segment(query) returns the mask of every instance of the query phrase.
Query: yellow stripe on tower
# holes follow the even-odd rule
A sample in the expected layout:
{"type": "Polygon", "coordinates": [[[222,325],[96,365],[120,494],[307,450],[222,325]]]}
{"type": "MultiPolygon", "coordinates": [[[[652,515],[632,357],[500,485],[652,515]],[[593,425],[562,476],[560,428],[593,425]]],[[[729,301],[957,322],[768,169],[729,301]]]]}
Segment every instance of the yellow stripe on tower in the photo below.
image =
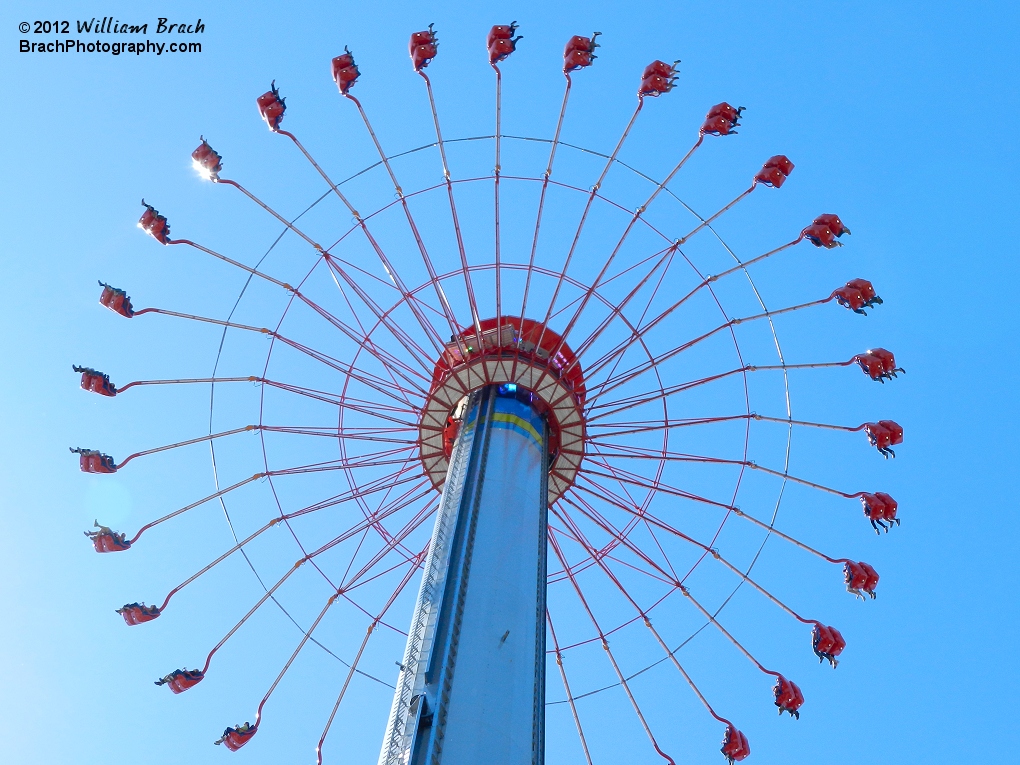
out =
{"type": "Polygon", "coordinates": [[[543,441],[542,436],[534,427],[530,422],[516,415],[500,412],[494,412],[491,419],[495,423],[504,423],[522,431],[531,437],[541,449],[543,441]]]}

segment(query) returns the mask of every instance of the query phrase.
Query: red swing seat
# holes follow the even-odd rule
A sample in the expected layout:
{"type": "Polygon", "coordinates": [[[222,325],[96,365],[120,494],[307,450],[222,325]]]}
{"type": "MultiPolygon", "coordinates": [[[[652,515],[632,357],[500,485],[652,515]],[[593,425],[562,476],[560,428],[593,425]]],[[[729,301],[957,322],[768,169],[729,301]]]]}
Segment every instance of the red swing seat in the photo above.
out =
{"type": "Polygon", "coordinates": [[[734,128],[739,126],[739,119],[745,107],[734,107],[724,101],[711,108],[700,130],[701,134],[726,135],[735,134],[734,128]]]}
{"type": "Polygon", "coordinates": [[[834,668],[837,664],[836,657],[842,652],[846,644],[841,634],[836,628],[816,623],[812,633],[812,648],[820,660],[828,660],[834,668]]]}
{"type": "Polygon", "coordinates": [[[251,726],[246,731],[242,732],[235,728],[227,728],[224,732],[223,743],[229,751],[237,751],[249,741],[257,733],[257,726],[251,726]]]}
{"type": "Polygon", "coordinates": [[[138,226],[155,239],[162,244],[166,245],[170,243],[170,228],[165,216],[161,215],[153,206],[146,204],[143,198],[142,204],[146,209],[138,222],[138,226]]]}
{"type": "Polygon", "coordinates": [[[198,684],[204,677],[204,673],[200,670],[194,670],[180,669],[173,672],[169,675],[155,682],[156,685],[167,685],[174,694],[178,694],[182,693],[198,684]]]}
{"type": "Polygon", "coordinates": [[[69,451],[79,454],[80,462],[80,468],[82,472],[93,473],[111,474],[117,472],[117,467],[112,457],[96,450],[76,448],[69,451]]]}
{"type": "Polygon", "coordinates": [[[601,33],[596,32],[590,37],[574,36],[569,39],[565,47],[563,72],[567,73],[590,66],[597,57],[594,52],[598,46],[594,39],[601,33]]]}
{"type": "Polygon", "coordinates": [[[354,58],[349,49],[345,47],[344,53],[332,59],[331,65],[333,78],[342,94],[346,95],[356,82],[360,75],[360,71],[355,63],[354,58]]]}
{"type": "Polygon", "coordinates": [[[198,171],[214,181],[218,179],[218,175],[222,168],[222,156],[216,152],[202,136],[201,138],[202,144],[192,153],[193,165],[198,171]]]}
{"type": "Polygon", "coordinates": [[[106,533],[101,533],[90,537],[97,552],[102,553],[125,551],[131,548],[131,542],[123,538],[124,534],[106,533]]]}
{"type": "Polygon", "coordinates": [[[777,155],[770,158],[763,166],[754,178],[754,183],[760,183],[777,188],[780,188],[791,173],[794,168],[794,164],[784,155],[777,155]]]}
{"type": "Polygon", "coordinates": [[[775,704],[779,709],[779,713],[787,712],[792,716],[799,719],[799,710],[804,702],[804,697],[799,687],[793,682],[779,675],[776,684],[773,688],[775,699],[775,704]]]}
{"type": "Polygon", "coordinates": [[[728,724],[725,732],[721,750],[729,763],[738,762],[744,760],[750,753],[750,748],[746,735],[737,729],[732,724],[728,724]]]}
{"type": "Polygon", "coordinates": [[[127,318],[132,318],[135,313],[129,296],[127,296],[126,291],[111,286],[100,281],[99,283],[103,288],[99,301],[103,305],[113,311],[127,318]]]}
{"type": "Polygon", "coordinates": [[[117,392],[116,387],[110,380],[109,375],[87,367],[83,367],[73,366],[73,371],[81,373],[81,388],[85,390],[109,397],[114,397],[117,392]]]}
{"type": "Polygon", "coordinates": [[[124,620],[128,626],[134,626],[158,618],[161,614],[160,609],[156,606],[148,606],[138,603],[132,603],[125,605],[116,611],[124,620]]]}
{"type": "Polygon", "coordinates": [[[867,563],[847,561],[844,565],[844,576],[848,591],[856,595],[863,597],[862,593],[869,595],[873,598],[877,597],[875,591],[879,580],[879,576],[875,569],[867,563]]]}
{"type": "Polygon", "coordinates": [[[409,41],[409,52],[415,72],[420,72],[430,64],[432,59],[437,55],[438,40],[431,24],[428,29],[412,34],[409,41]]]}
{"type": "Polygon", "coordinates": [[[277,131],[282,120],[286,109],[285,99],[279,97],[279,91],[275,88],[275,79],[271,84],[271,90],[257,98],[257,106],[261,117],[267,124],[270,130],[277,131]]]}
{"type": "Polygon", "coordinates": [[[638,94],[640,96],[656,97],[673,89],[677,78],[675,65],[668,64],[657,59],[647,66],[643,72],[638,94]]]}
{"type": "Polygon", "coordinates": [[[514,22],[509,25],[496,25],[492,27],[487,37],[487,47],[489,55],[490,64],[494,65],[506,59],[515,51],[517,43],[523,36],[513,37],[518,25],[514,22]]]}

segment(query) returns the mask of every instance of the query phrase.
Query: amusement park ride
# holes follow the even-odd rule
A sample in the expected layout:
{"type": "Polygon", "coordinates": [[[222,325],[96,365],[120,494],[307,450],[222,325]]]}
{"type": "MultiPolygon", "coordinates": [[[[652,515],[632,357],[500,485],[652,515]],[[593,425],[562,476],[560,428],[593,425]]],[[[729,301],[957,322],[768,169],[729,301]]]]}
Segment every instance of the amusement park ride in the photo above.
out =
{"type": "Polygon", "coordinates": [[[781,188],[795,167],[785,155],[770,157],[734,201],[703,219],[681,204],[668,185],[704,142],[734,134],[743,110],[722,102],[709,110],[692,146],[661,182],[642,176],[620,160],[620,153],[647,100],[670,93],[677,79],[676,65],[654,60],[641,74],[634,112],[610,155],[576,147],[560,140],[575,74],[596,62],[597,35],[570,38],[563,55],[565,91],[552,139],[518,139],[501,133],[501,65],[517,48],[516,24],[492,27],[486,45],[496,80],[495,132],[479,139],[444,139],[427,68],[438,52],[433,28],[411,35],[410,57],[427,90],[436,141],[410,153],[437,148],[443,182],[408,192],[398,180],[396,156],[386,154],[363,106],[351,92],[361,73],[349,50],[332,60],[332,79],[360,117],[396,194],[393,201],[367,216],[283,124],[287,104],[275,86],[256,100],[269,131],[291,140],[353,222],[331,246],[322,246],[300,225],[225,176],[222,158],[204,138],[192,156],[196,170],[213,182],[238,189],[310,249],[312,268],[293,282],[187,239],[172,239],[167,218],[147,203],[138,226],[161,245],[184,245],[228,264],[287,297],[282,317],[265,327],[157,308],[135,309],[125,290],[102,283],[101,304],[127,319],[156,314],[267,337],[271,346],[262,370],[239,376],[135,381],[118,388],[104,372],[76,366],[84,390],[113,398],[141,385],[207,385],[216,392],[247,381],[262,389],[257,421],[166,446],[138,452],[120,461],[92,449],[74,449],[84,473],[116,473],[137,458],[196,443],[224,444],[246,432],[260,437],[266,465],[234,481],[216,475],[218,491],[142,526],[132,537],[101,525],[87,533],[98,553],[129,551],[152,528],[255,483],[280,484],[325,475],[341,485],[315,502],[280,510],[244,535],[231,547],[152,606],[134,601],[117,610],[129,626],[163,617],[172,598],[194,580],[275,528],[289,527],[302,554],[209,653],[200,669],[179,669],[156,681],[178,695],[207,679],[214,655],[298,570],[314,568],[330,585],[331,595],[262,699],[252,722],[227,728],[217,744],[236,752],[261,731],[265,705],[326,614],[336,604],[348,604],[367,627],[318,742],[317,756],[380,627],[393,628],[387,613],[422,572],[379,759],[380,765],[540,764],[545,760],[547,656],[555,665],[586,762],[594,761],[564,660],[580,645],[599,645],[649,742],[649,753],[673,763],[642,706],[613,640],[626,627],[637,624],[723,729],[722,755],[732,764],[750,755],[749,738],[709,702],[681,661],[670,610],[689,609],[773,680],[774,706],[798,718],[805,698],[796,682],[763,665],[720,620],[722,605],[701,600],[687,580],[698,566],[722,568],[810,629],[814,653],[834,668],[847,643],[837,628],[800,615],[749,574],[755,558],[739,565],[715,545],[725,523],[743,524],[841,568],[849,593],[874,599],[880,575],[868,563],[824,554],[775,527],[777,512],[735,504],[746,474],[860,501],[875,532],[899,524],[897,501],[884,491],[843,493],[789,473],[789,437],[799,427],[863,433],[886,458],[903,439],[903,429],[890,419],[847,426],[795,420],[789,411],[760,414],[750,407],[749,378],[776,374],[787,392],[790,370],[859,366],[868,379],[884,383],[901,372],[891,352],[878,347],[832,363],[785,363],[772,318],[834,302],[860,315],[882,302],[870,281],[854,278],[821,298],[776,310],[767,310],[750,279],[749,267],[799,245],[835,249],[849,231],[836,214],[821,214],[790,241],[742,262],[723,245],[732,263],[707,276],[686,253],[692,238],[717,236],[711,224],[760,187],[781,188]],[[507,183],[535,190],[529,250],[505,252],[500,216],[525,214],[505,203],[507,183]],[[485,194],[494,214],[484,257],[465,237],[456,200],[474,189],[485,194]],[[494,147],[495,169],[484,177],[453,179],[447,153],[460,140],[486,140],[494,147]],[[540,259],[542,223],[562,225],[565,214],[547,207],[558,193],[584,202],[569,245],[540,259]],[[542,141],[550,152],[539,176],[508,175],[501,165],[506,141],[542,141]],[[292,452],[271,440],[280,434],[334,440],[340,458],[280,465],[292,452]],[[455,247],[432,245],[415,212],[433,194],[447,204],[455,247]],[[586,187],[563,182],[553,171],[563,147],[596,158],[603,169],[586,187]],[[751,459],[750,433],[769,426],[785,432],[785,463],[769,467],[751,459]],[[648,190],[636,210],[607,199],[602,188],[610,172],[636,175],[648,190]],[[327,425],[285,426],[269,421],[274,403],[285,399],[320,408],[327,425]],[[760,308],[737,319],[722,311],[717,286],[743,278],[760,308]],[[744,355],[739,335],[747,325],[764,326],[779,358],[769,364],[744,355]],[[683,231],[663,231],[645,213],[660,198],[696,220],[683,231]],[[331,510],[334,527],[323,544],[301,543],[303,521],[331,510]],[[626,220],[616,240],[581,241],[594,217],[626,220]],[[319,366],[329,384],[288,378],[294,358],[319,366]],[[678,363],[715,342],[727,349],[699,368],[678,363]],[[701,513],[715,532],[684,530],[691,513],[701,513]],[[320,321],[315,334],[304,324],[286,324],[293,310],[320,321]],[[397,258],[385,239],[395,228],[408,237],[397,258]],[[725,411],[728,394],[690,397],[715,390],[735,391],[740,411],[725,411]],[[630,611],[625,618],[602,610],[608,596],[630,611]],[[315,295],[324,274],[337,309],[315,295]],[[701,328],[681,315],[722,316],[701,328]],[[559,607],[570,600],[571,623],[558,622],[559,607]],[[638,232],[657,250],[630,247],[638,232]],[[727,435],[701,439],[717,427],[727,435]],[[435,253],[455,253],[445,265],[435,253]]]}

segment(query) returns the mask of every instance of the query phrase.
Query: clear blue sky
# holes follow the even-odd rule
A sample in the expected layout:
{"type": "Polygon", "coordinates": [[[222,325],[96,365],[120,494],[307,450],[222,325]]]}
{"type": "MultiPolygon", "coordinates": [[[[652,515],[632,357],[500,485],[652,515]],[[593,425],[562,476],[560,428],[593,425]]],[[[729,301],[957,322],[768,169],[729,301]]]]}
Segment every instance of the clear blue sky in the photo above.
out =
{"type": "MultiPolygon", "coordinates": [[[[268,709],[273,724],[237,756],[208,745],[225,725],[248,719],[298,634],[277,611],[265,612],[227,648],[213,676],[183,697],[149,685],[161,673],[197,662],[259,592],[244,565],[229,566],[187,591],[172,616],[129,630],[111,610],[133,599],[152,601],[228,544],[229,534],[217,507],[187,518],[127,555],[98,557],[79,534],[95,517],[128,530],[211,490],[207,449],[144,463],[116,477],[81,475],[67,446],[98,446],[117,455],[202,433],[209,423],[206,391],[161,396],[147,391],[109,401],[79,391],[71,363],[94,365],[121,380],[209,374],[219,335],[165,320],[124,322],[97,306],[97,278],[127,287],[138,305],[164,305],[223,317],[241,288],[237,275],[182,248],[161,249],[134,228],[142,195],[168,215],[174,230],[255,263],[279,228],[231,190],[200,183],[188,166],[199,133],[209,137],[235,174],[294,215],[324,189],[293,149],[259,123],[253,102],[274,77],[289,99],[288,123],[339,179],[373,161],[370,147],[328,78],[329,59],[350,44],[365,75],[357,88],[391,152],[426,143],[432,126],[405,54],[407,34],[434,21],[444,45],[433,69],[449,138],[490,131],[491,74],[481,58],[488,26],[517,19],[526,38],[506,68],[506,132],[548,137],[560,100],[558,57],[569,35],[603,31],[603,58],[577,78],[577,110],[564,138],[607,152],[629,114],[637,75],[648,61],[682,59],[679,89],[654,103],[623,159],[659,177],[689,144],[707,107],[723,99],[749,107],[740,136],[708,145],[677,191],[706,213],[728,199],[764,157],[785,151],[798,167],[781,192],[761,192],[721,231],[745,260],[823,211],[838,212],[854,232],[847,246],[832,254],[804,247],[761,277],[776,299],[861,275],[875,282],[886,304],[863,322],[829,305],[822,319],[779,326],[793,350],[841,360],[871,344],[891,348],[910,373],[888,386],[872,385],[853,369],[794,379],[794,414],[851,423],[892,416],[908,434],[896,461],[881,461],[856,434],[825,454],[812,435],[794,434],[794,465],[801,473],[849,488],[884,488],[899,499],[902,527],[875,538],[854,502],[837,503],[794,492],[792,526],[806,540],[875,564],[883,576],[878,600],[860,605],[840,590],[838,577],[771,539],[760,574],[788,599],[840,627],[851,643],[837,672],[815,666],[805,631],[743,589],[725,618],[803,685],[809,698],[800,723],[775,717],[768,686],[730,646],[712,637],[678,654],[750,737],[753,763],[1004,761],[1017,734],[1015,557],[1017,553],[1015,251],[1018,86],[1016,9],[1007,3],[535,3],[449,4],[426,10],[413,3],[292,5],[265,10],[244,4],[10,4],[0,12],[6,132],[0,205],[0,266],[7,295],[0,419],[6,453],[0,464],[0,499],[7,549],[0,559],[0,761],[11,763],[213,762],[232,755],[253,762],[309,761],[341,676],[339,665],[316,648],[301,659],[268,709]],[[20,21],[90,19],[95,12],[136,23],[203,19],[201,55],[18,54],[20,21]],[[816,592],[816,574],[824,571],[832,586],[816,592]]],[[[716,762],[719,733],[676,675],[659,668],[638,689],[676,761],[716,762]]],[[[618,690],[584,701],[580,711],[593,731],[593,761],[657,762],[618,690]]],[[[367,682],[329,744],[334,761],[374,761],[390,691],[367,682]]],[[[551,763],[582,762],[561,706],[552,722],[551,763]]],[[[329,623],[338,651],[351,655],[365,623],[329,623]]],[[[301,617],[316,613],[322,588],[290,594],[301,617]]],[[[364,191],[388,202],[390,191],[374,175],[364,191]]],[[[629,668],[649,662],[620,638],[629,668]]],[[[582,692],[606,675],[578,668],[582,692]]],[[[396,673],[385,656],[375,664],[390,682],[396,673]]]]}

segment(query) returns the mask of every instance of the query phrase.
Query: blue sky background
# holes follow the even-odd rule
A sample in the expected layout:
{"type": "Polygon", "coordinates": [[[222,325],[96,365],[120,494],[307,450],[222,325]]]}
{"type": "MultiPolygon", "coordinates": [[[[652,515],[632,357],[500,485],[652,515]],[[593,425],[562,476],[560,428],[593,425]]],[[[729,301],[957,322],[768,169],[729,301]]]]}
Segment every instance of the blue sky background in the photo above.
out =
{"type": "MultiPolygon", "coordinates": [[[[297,638],[279,612],[262,613],[223,654],[217,678],[178,698],[148,683],[173,667],[195,664],[256,593],[251,573],[239,564],[196,586],[172,617],[129,631],[111,611],[123,602],[159,595],[228,544],[227,529],[215,507],[188,518],[131,555],[97,557],[79,534],[95,517],[128,530],[211,490],[207,450],[140,463],[117,477],[81,475],[66,446],[99,446],[116,455],[202,433],[208,424],[207,391],[101,399],[79,391],[71,363],[95,365],[122,381],[209,373],[219,336],[190,325],[122,320],[98,307],[96,278],[128,288],[138,305],[184,306],[196,313],[225,316],[242,285],[236,274],[181,248],[161,249],[135,229],[141,195],[162,209],[178,234],[257,261],[279,228],[237,195],[196,180],[188,158],[201,132],[223,153],[230,172],[294,215],[324,189],[290,146],[259,123],[253,102],[274,77],[288,97],[288,123],[338,179],[374,161],[371,147],[328,78],[329,59],[350,44],[365,75],[356,88],[390,152],[429,142],[429,116],[406,57],[407,34],[434,21],[444,46],[431,70],[449,138],[491,132],[491,71],[484,65],[482,40],[490,25],[517,19],[526,38],[505,68],[505,132],[549,137],[562,91],[558,60],[569,35],[603,31],[603,57],[577,79],[564,139],[608,152],[632,108],[633,86],[648,60],[682,58],[679,90],[648,105],[624,161],[660,178],[687,147],[707,108],[723,99],[749,107],[739,137],[706,146],[675,188],[705,213],[727,201],[766,156],[785,151],[798,166],[781,192],[759,192],[719,229],[745,260],[825,211],[838,212],[854,232],[846,248],[832,253],[802,247],[760,275],[777,304],[859,275],[873,280],[887,303],[861,323],[835,308],[778,328],[791,358],[846,358],[871,344],[891,348],[909,374],[887,386],[872,385],[853,369],[793,380],[794,416],[848,423],[891,416],[907,429],[896,461],[883,462],[856,437],[825,441],[795,432],[795,472],[849,488],[883,488],[898,498],[903,526],[877,539],[853,502],[812,505],[813,495],[792,493],[796,513],[785,527],[822,547],[875,563],[883,577],[878,600],[861,605],[840,590],[838,576],[771,540],[759,576],[843,631],[851,643],[837,672],[815,667],[804,634],[744,590],[725,615],[736,631],[755,636],[762,655],[789,665],[809,697],[800,723],[776,719],[767,683],[727,644],[706,638],[678,654],[752,740],[752,763],[952,761],[1005,758],[1017,731],[1016,593],[1016,214],[1017,12],[1007,3],[679,3],[632,6],[590,3],[307,5],[263,9],[240,3],[152,5],[11,2],[0,13],[6,132],[0,204],[0,267],[6,288],[0,498],[7,544],[0,561],[0,760],[12,763],[211,762],[231,755],[208,745],[224,726],[247,718],[297,638]],[[19,21],[90,18],[96,12],[128,21],[204,21],[203,53],[175,57],[17,54],[19,21]],[[816,592],[819,571],[832,581],[816,592]]],[[[274,725],[237,756],[250,762],[314,761],[314,744],[335,694],[339,667],[320,652],[296,666],[270,708],[274,725]]],[[[665,670],[638,688],[676,761],[714,761],[720,730],[665,670]]],[[[618,694],[595,697],[580,709],[595,737],[594,761],[657,762],[618,694]]],[[[375,761],[389,690],[369,684],[330,744],[337,761],[375,761]]],[[[343,651],[359,640],[364,625],[337,621],[328,627],[343,651]]],[[[549,745],[552,762],[582,762],[571,741],[549,745]]],[[[362,189],[386,203],[391,191],[375,175],[362,189]]],[[[322,601],[294,592],[295,607],[302,615],[322,601]]],[[[641,199],[621,182],[620,201],[633,208],[641,199]]],[[[571,736],[568,720],[557,717],[550,726],[571,736]]],[[[621,647],[632,669],[644,658],[621,647]]]]}

